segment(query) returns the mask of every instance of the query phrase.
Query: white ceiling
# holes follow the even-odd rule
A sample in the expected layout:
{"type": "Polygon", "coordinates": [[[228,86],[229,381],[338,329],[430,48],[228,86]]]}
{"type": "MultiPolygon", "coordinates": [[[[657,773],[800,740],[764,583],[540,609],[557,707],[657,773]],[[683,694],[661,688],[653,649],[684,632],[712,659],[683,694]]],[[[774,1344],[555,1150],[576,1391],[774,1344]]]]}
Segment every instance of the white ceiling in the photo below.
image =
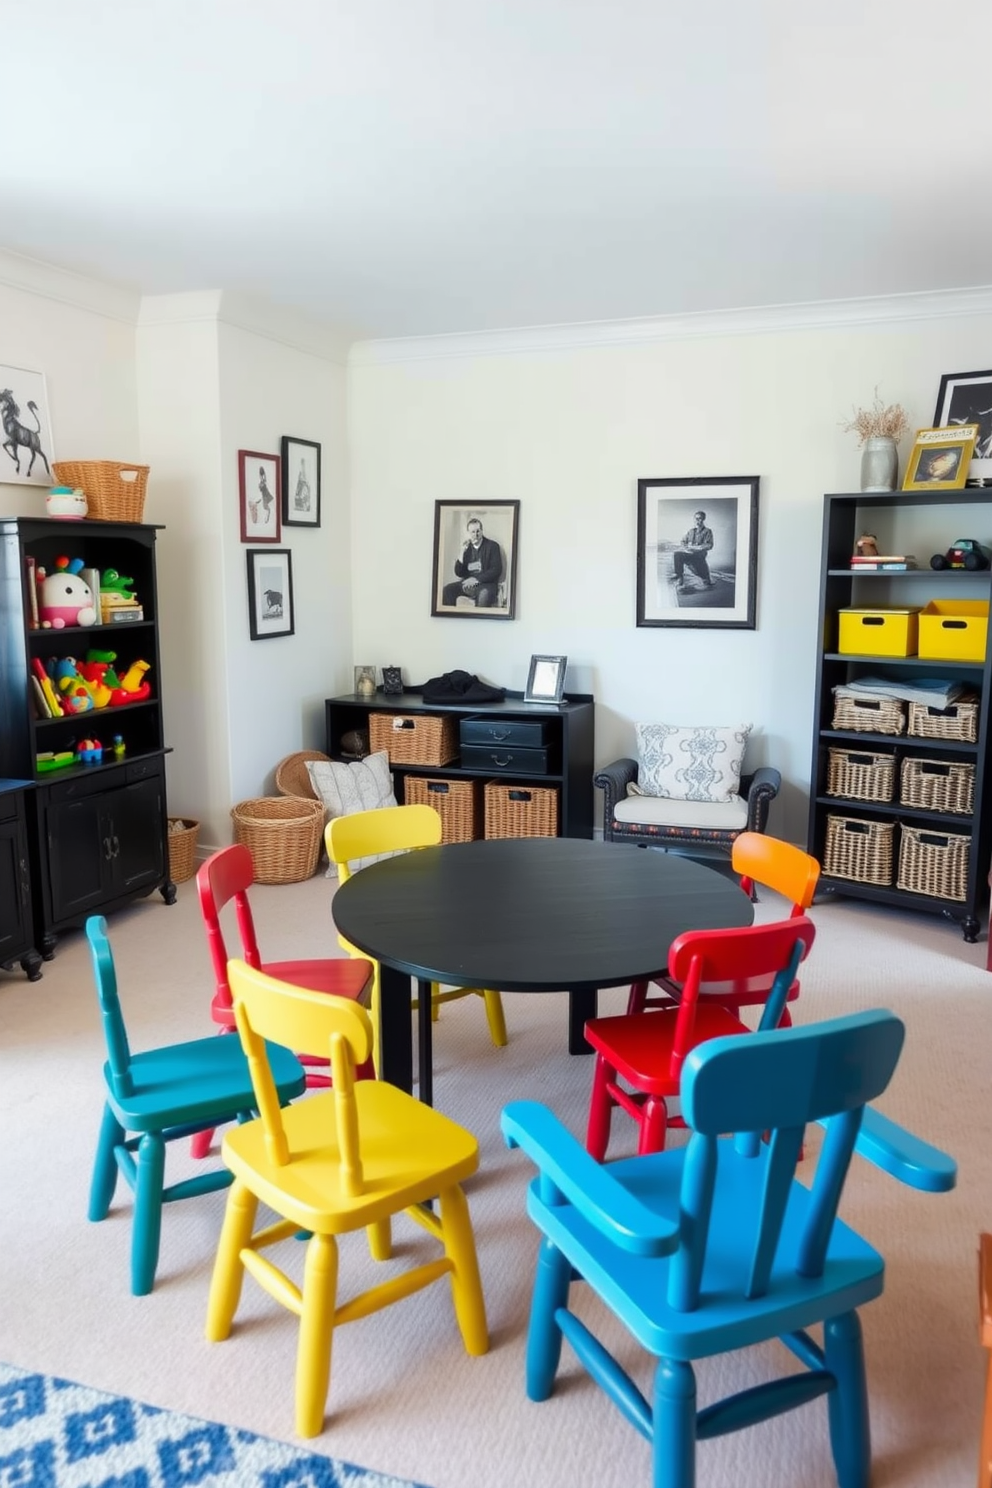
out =
{"type": "Polygon", "coordinates": [[[228,288],[298,306],[364,336],[401,336],[660,315],[992,284],[992,120],[986,71],[992,51],[990,0],[961,0],[939,11],[929,0],[391,0],[7,0],[2,31],[4,141],[0,151],[0,245],[151,293],[228,288]]]}

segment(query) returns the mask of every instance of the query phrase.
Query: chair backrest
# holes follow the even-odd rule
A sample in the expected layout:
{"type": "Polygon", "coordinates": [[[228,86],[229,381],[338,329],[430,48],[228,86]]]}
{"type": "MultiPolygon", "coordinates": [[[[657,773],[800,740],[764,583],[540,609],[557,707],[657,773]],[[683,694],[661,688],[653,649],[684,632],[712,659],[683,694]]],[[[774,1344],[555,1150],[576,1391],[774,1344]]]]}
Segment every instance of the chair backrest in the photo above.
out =
{"type": "Polygon", "coordinates": [[[364,1184],[358,1137],[358,1113],[354,1090],[356,1065],[361,1065],[372,1055],[373,1025],[364,1008],[351,1000],[294,987],[246,964],[235,958],[229,964],[229,979],[239,1035],[247,1058],[269,1160],[282,1167],[293,1161],[280,1104],[264,1041],[329,1053],[333,1089],[317,1099],[333,1099],[342,1184],[346,1194],[353,1197],[363,1192],[364,1184]]]}
{"type": "Polygon", "coordinates": [[[750,895],[755,882],[791,900],[794,915],[801,915],[812,903],[820,872],[820,865],[816,859],[798,847],[762,833],[744,832],[735,839],[732,849],[732,864],[734,871],[741,875],[741,888],[750,895]]]}
{"type": "Polygon", "coordinates": [[[111,1088],[116,1097],[125,1098],[133,1095],[133,1083],[130,1070],[131,1052],[119,1000],[115,965],[107,934],[106,920],[101,916],[90,916],[86,922],[85,929],[90,948],[95,980],[108,1054],[111,1088]]]}
{"type": "Polygon", "coordinates": [[[668,967],[670,977],[683,985],[673,1044],[671,1076],[678,1076],[691,1043],[699,990],[705,982],[732,982],[737,979],[771,978],[759,1028],[776,1029],[798,968],[815,940],[815,926],[803,915],[782,921],[742,928],[688,932],[678,937],[670,947],[668,967]]]}
{"type": "Polygon", "coordinates": [[[412,804],[379,808],[331,819],[325,829],[325,841],[329,857],[338,866],[340,882],[346,882],[351,873],[351,864],[358,859],[391,852],[438,845],[442,836],[442,823],[439,813],[430,805],[412,804]]]}
{"type": "MultiPolygon", "coordinates": [[[[787,1236],[780,1264],[811,1280],[822,1276],[830,1237],[865,1105],[885,1090],[898,1062],[904,1039],[904,1024],[890,1012],[875,1010],[827,1022],[740,1037],[718,1038],[701,1044],[687,1059],[681,1082],[681,1103],[686,1123],[692,1130],[682,1175],[681,1210],[686,1219],[669,1274],[669,1305],[688,1312],[708,1301],[702,1279],[706,1250],[713,1224],[733,1225],[734,1253],[742,1258],[738,1279],[744,1297],[755,1298],[765,1295],[783,1236],[787,1236]],[[760,1163],[765,1171],[750,1192],[756,1204],[737,1202],[721,1208],[717,1156],[720,1134],[730,1131],[769,1135],[738,1161],[760,1163]],[[827,1129],[802,1224],[783,1227],[807,1123],[826,1119],[827,1129]]],[[[723,1268],[715,1282],[720,1294],[709,1299],[716,1307],[734,1285],[723,1268]]],[[[735,1162],[726,1169],[730,1182],[740,1170],[735,1162]]]]}
{"type": "Polygon", "coordinates": [[[231,1008],[231,995],[228,978],[228,956],[220,920],[220,911],[233,900],[244,960],[251,966],[259,967],[261,963],[247,892],[254,880],[253,861],[249,849],[242,844],[235,844],[213,853],[201,866],[196,875],[197,888],[216,984],[214,1008],[231,1008]]]}

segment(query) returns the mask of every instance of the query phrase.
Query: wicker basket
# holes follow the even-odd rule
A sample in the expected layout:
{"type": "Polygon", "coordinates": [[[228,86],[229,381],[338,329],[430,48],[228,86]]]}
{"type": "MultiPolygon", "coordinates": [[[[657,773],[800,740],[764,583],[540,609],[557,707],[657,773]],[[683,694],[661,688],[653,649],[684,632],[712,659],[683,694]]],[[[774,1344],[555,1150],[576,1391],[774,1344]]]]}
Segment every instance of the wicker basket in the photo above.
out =
{"type": "Polygon", "coordinates": [[[248,847],[252,857],[255,881],[265,884],[297,883],[313,876],[318,864],[325,815],[323,803],[289,796],[244,800],[231,809],[235,841],[248,847]]]}
{"type": "Polygon", "coordinates": [[[888,802],[893,799],[895,788],[895,755],[835,748],[830,748],[828,752],[828,773],[827,794],[857,800],[888,802]]]}
{"type": "Polygon", "coordinates": [[[285,757],[277,764],[275,772],[275,785],[281,795],[295,797],[306,800],[318,800],[307,769],[307,762],[325,761],[329,763],[329,756],[319,751],[305,750],[296,752],[285,757]]]}
{"type": "Polygon", "coordinates": [[[832,728],[843,730],[865,731],[884,734],[902,735],[906,728],[906,703],[899,699],[880,696],[876,698],[853,697],[836,693],[832,728]]]}
{"type": "Polygon", "coordinates": [[[930,810],[971,814],[974,804],[976,765],[972,763],[916,758],[906,758],[902,765],[900,802],[905,805],[930,810]]]}
{"type": "Polygon", "coordinates": [[[506,784],[500,781],[489,781],[484,786],[485,810],[484,838],[554,837],[558,835],[558,790],[554,787],[536,787],[506,784]]]}
{"type": "Polygon", "coordinates": [[[459,752],[457,715],[411,715],[371,712],[369,716],[369,735],[371,752],[386,750],[391,765],[412,764],[430,766],[440,766],[456,758],[459,752]]]}
{"type": "Polygon", "coordinates": [[[473,841],[482,837],[483,819],[480,782],[473,780],[445,779],[408,775],[404,783],[404,800],[406,804],[428,805],[436,809],[442,820],[442,844],[473,841]]]}
{"type": "Polygon", "coordinates": [[[828,815],[823,867],[824,875],[880,885],[891,885],[893,876],[893,844],[894,824],[836,815],[828,815]]]}
{"type": "Polygon", "coordinates": [[[978,699],[959,701],[944,709],[938,709],[914,701],[909,704],[908,734],[916,737],[935,738],[975,743],[978,737],[978,699]]]}
{"type": "Polygon", "coordinates": [[[119,522],[141,522],[150,466],[103,460],[90,461],[55,461],[52,467],[57,483],[82,488],[87,498],[87,515],[89,519],[119,522]]]}
{"type": "Polygon", "coordinates": [[[917,828],[904,825],[902,829],[897,886],[902,889],[932,897],[961,901],[967,897],[967,880],[971,839],[970,835],[936,832],[927,828],[917,828]]]}
{"type": "Polygon", "coordinates": [[[168,822],[168,838],[169,878],[175,883],[182,883],[192,878],[196,870],[196,850],[199,822],[193,819],[169,817],[168,822]]]}

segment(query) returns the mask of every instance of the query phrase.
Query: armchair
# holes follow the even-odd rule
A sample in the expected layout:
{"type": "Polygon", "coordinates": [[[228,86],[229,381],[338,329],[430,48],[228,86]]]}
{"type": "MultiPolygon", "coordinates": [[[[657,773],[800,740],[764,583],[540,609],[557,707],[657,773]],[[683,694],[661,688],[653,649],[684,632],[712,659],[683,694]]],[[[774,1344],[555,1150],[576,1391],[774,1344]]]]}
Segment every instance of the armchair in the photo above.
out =
{"type": "Polygon", "coordinates": [[[781,787],[781,773],[773,767],[764,766],[749,774],[742,774],[739,797],[728,803],[717,803],[676,800],[663,797],[627,795],[627,786],[638,779],[638,762],[631,758],[622,758],[604,767],[594,775],[594,785],[604,792],[603,840],[628,843],[638,846],[718,847],[730,853],[736,838],[745,831],[766,832],[769,807],[781,787]]]}

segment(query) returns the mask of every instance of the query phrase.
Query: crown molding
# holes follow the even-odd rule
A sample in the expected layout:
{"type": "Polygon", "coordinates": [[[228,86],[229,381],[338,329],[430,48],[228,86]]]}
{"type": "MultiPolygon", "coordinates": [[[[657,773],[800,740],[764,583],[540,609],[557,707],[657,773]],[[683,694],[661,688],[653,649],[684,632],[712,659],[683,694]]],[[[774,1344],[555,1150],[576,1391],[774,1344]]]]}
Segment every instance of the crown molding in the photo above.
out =
{"type": "Polygon", "coordinates": [[[132,287],[104,281],[5,249],[0,249],[0,285],[47,299],[133,326],[136,322],[140,303],[140,293],[132,287]]]}
{"type": "Polygon", "coordinates": [[[345,367],[351,340],[348,333],[297,310],[231,291],[215,290],[142,297],[138,321],[141,327],[209,322],[222,323],[345,367]]]}
{"type": "Polygon", "coordinates": [[[500,331],[358,341],[350,347],[349,364],[353,367],[439,359],[531,355],[721,337],[851,329],[992,314],[992,286],[953,290],[707,312],[649,318],[539,326],[500,331]]]}

